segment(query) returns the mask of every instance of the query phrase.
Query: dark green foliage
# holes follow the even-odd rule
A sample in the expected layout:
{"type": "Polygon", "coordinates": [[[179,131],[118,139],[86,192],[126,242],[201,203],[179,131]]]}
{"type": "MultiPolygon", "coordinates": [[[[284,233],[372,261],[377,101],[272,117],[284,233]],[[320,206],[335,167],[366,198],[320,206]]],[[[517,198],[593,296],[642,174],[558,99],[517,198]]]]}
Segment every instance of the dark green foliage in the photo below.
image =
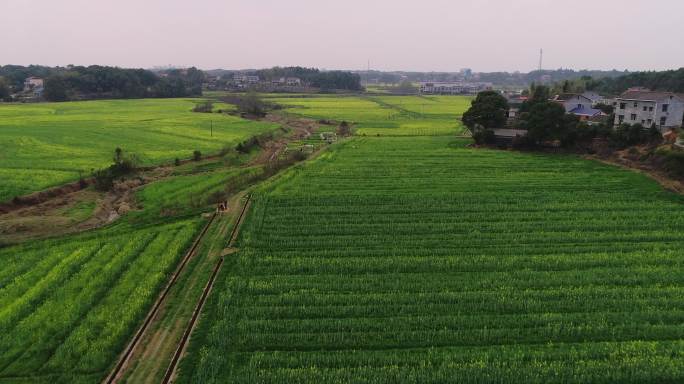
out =
{"type": "Polygon", "coordinates": [[[201,87],[204,77],[202,71],[192,68],[184,70],[170,70],[165,72],[163,77],[159,77],[153,72],[142,69],[126,69],[114,67],[98,66],[87,66],[52,67],[32,66],[27,67],[17,66],[5,66],[0,68],[0,76],[4,75],[8,80],[11,86],[17,91],[22,89],[24,78],[31,76],[44,77],[46,80],[44,97],[50,101],[61,101],[77,99],[116,98],[171,97],[181,97],[201,95],[201,87]]]}
{"type": "Polygon", "coordinates": [[[620,126],[616,127],[611,136],[612,144],[618,147],[625,147],[635,145],[661,141],[662,140],[662,136],[654,124],[649,129],[645,128],[640,124],[628,125],[630,124],[621,124],[620,126]]]}
{"type": "Polygon", "coordinates": [[[210,101],[207,101],[203,102],[197,103],[193,109],[193,112],[204,113],[212,113],[213,109],[213,103],[210,101]]]}
{"type": "Polygon", "coordinates": [[[67,83],[63,77],[58,75],[54,75],[49,77],[45,81],[45,87],[44,96],[47,100],[52,101],[65,101],[69,99],[68,92],[68,87],[67,83]]]}
{"type": "Polygon", "coordinates": [[[490,129],[486,129],[479,127],[474,129],[472,132],[472,137],[476,144],[481,145],[493,144],[495,141],[495,136],[494,131],[490,129]]]}
{"type": "Polygon", "coordinates": [[[644,72],[636,72],[613,78],[604,78],[593,81],[588,84],[587,89],[593,90],[609,94],[618,94],[626,90],[631,87],[645,87],[654,90],[676,92],[684,92],[684,67],[676,70],[644,72]]]}
{"type": "Polygon", "coordinates": [[[549,101],[550,97],[550,90],[548,87],[541,85],[535,85],[533,82],[528,93],[530,98],[521,105],[520,112],[522,113],[531,111],[532,107],[537,104],[541,103],[545,103],[549,101]]]}
{"type": "Polygon", "coordinates": [[[342,121],[342,122],[337,129],[337,134],[340,136],[350,136],[351,134],[351,128],[349,124],[345,121],[342,121]]]}
{"type": "Polygon", "coordinates": [[[237,152],[245,154],[251,152],[255,148],[259,147],[263,147],[265,143],[273,139],[273,133],[265,133],[260,135],[254,136],[238,144],[235,149],[237,152]]]}
{"type": "Polygon", "coordinates": [[[668,173],[676,177],[684,178],[684,151],[680,150],[666,149],[661,149],[656,153],[664,158],[664,166],[668,173]]]}
{"type": "Polygon", "coordinates": [[[201,151],[197,150],[196,149],[193,153],[193,160],[196,161],[200,161],[202,156],[201,151]]]}
{"type": "Polygon", "coordinates": [[[2,77],[0,77],[0,101],[2,101],[6,99],[10,96],[10,90],[6,80],[2,77]]]}
{"type": "Polygon", "coordinates": [[[566,115],[564,107],[560,104],[555,102],[545,101],[531,104],[531,109],[527,112],[522,113],[518,124],[518,128],[527,130],[529,139],[538,144],[548,140],[560,140],[564,144],[569,144],[574,142],[575,136],[574,132],[578,121],[577,117],[572,115],[566,115]]]}
{"type": "Polygon", "coordinates": [[[240,97],[237,101],[236,105],[239,112],[258,117],[262,117],[266,115],[268,108],[267,104],[254,92],[248,92],[244,97],[240,97]]]}
{"type": "Polygon", "coordinates": [[[479,129],[478,126],[487,129],[502,127],[506,121],[506,111],[508,108],[507,100],[497,92],[493,91],[485,91],[479,93],[476,98],[472,103],[471,108],[463,114],[462,121],[475,134],[474,130],[479,129]]]}
{"type": "Polygon", "coordinates": [[[303,83],[318,88],[325,91],[330,90],[347,90],[358,91],[362,89],[359,75],[343,71],[330,71],[322,72],[315,68],[293,67],[276,67],[268,69],[260,70],[252,73],[265,80],[272,80],[284,77],[296,77],[302,80],[303,83]]]}
{"type": "Polygon", "coordinates": [[[102,191],[108,191],[112,189],[114,185],[114,181],[119,178],[121,178],[134,172],[136,168],[137,160],[134,156],[126,156],[121,148],[116,148],[113,160],[113,164],[107,168],[99,170],[93,172],[93,176],[95,180],[95,188],[102,191]]]}
{"type": "Polygon", "coordinates": [[[180,166],[181,164],[181,162],[179,158],[175,158],[174,163],[175,166],[180,166]]]}

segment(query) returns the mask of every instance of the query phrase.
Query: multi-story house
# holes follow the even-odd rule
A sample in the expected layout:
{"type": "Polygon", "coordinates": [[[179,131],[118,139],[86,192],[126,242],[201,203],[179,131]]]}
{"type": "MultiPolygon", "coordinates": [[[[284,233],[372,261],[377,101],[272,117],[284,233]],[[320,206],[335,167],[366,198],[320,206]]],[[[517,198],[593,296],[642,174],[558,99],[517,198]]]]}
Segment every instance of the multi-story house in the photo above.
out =
{"type": "Polygon", "coordinates": [[[662,133],[670,129],[681,127],[684,119],[684,95],[680,95],[672,92],[657,92],[642,88],[631,88],[615,100],[615,119],[614,124],[619,125],[624,123],[632,125],[638,123],[646,127],[651,127],[654,123],[662,133]]]}
{"type": "Polygon", "coordinates": [[[568,93],[555,96],[552,101],[562,104],[565,109],[566,113],[576,115],[583,121],[592,121],[605,115],[599,110],[592,107],[595,105],[595,100],[592,99],[583,94],[572,94],[568,93]]]}
{"type": "Polygon", "coordinates": [[[37,88],[43,88],[44,86],[44,80],[41,78],[32,76],[25,79],[24,84],[24,91],[31,91],[37,88]]]}

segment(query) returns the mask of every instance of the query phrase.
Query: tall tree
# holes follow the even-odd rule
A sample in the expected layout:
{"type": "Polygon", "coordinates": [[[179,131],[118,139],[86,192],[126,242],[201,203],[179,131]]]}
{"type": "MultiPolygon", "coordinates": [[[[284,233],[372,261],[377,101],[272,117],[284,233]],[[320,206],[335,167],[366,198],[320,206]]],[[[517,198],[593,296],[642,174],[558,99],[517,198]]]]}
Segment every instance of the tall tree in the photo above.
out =
{"type": "Polygon", "coordinates": [[[485,91],[479,93],[474,101],[472,101],[470,109],[463,114],[462,121],[472,131],[479,126],[488,129],[502,127],[506,121],[506,112],[509,108],[507,100],[497,92],[493,91],[485,91]]]}
{"type": "Polygon", "coordinates": [[[3,77],[0,77],[0,101],[9,97],[10,95],[10,90],[8,85],[6,81],[3,77]]]}

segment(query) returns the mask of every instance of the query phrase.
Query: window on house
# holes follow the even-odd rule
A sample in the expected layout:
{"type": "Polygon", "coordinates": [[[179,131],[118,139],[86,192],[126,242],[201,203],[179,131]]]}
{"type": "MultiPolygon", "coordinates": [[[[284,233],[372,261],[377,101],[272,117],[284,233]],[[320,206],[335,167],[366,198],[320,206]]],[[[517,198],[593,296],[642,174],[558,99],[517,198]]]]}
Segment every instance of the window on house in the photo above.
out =
{"type": "Polygon", "coordinates": [[[634,102],[634,108],[637,108],[638,106],[638,102],[634,102]]]}
{"type": "Polygon", "coordinates": [[[663,104],[662,107],[662,112],[668,112],[669,105],[667,104],[663,104]]]}
{"type": "Polygon", "coordinates": [[[642,126],[643,125],[646,123],[644,119],[642,119],[641,122],[642,126]]]}
{"type": "Polygon", "coordinates": [[[578,108],[582,108],[582,104],[578,104],[577,107],[578,108]]]}
{"type": "Polygon", "coordinates": [[[667,117],[663,116],[660,120],[660,124],[661,126],[665,126],[666,125],[667,117]]]}
{"type": "Polygon", "coordinates": [[[635,114],[631,114],[630,119],[630,120],[635,121],[637,119],[637,115],[635,114]]]}
{"type": "Polygon", "coordinates": [[[623,123],[624,122],[625,116],[623,115],[619,115],[618,118],[619,123],[623,123]]]}
{"type": "Polygon", "coordinates": [[[652,119],[648,119],[647,121],[647,125],[650,127],[652,124],[652,119]]]}
{"type": "Polygon", "coordinates": [[[620,103],[620,109],[623,109],[623,111],[626,107],[626,103],[620,103]]]}
{"type": "Polygon", "coordinates": [[[650,106],[652,107],[649,107],[649,111],[652,112],[653,112],[654,108],[655,107],[650,106]]]}
{"type": "Polygon", "coordinates": [[[643,111],[647,111],[648,109],[647,105],[646,107],[645,105],[643,108],[643,111]]]}

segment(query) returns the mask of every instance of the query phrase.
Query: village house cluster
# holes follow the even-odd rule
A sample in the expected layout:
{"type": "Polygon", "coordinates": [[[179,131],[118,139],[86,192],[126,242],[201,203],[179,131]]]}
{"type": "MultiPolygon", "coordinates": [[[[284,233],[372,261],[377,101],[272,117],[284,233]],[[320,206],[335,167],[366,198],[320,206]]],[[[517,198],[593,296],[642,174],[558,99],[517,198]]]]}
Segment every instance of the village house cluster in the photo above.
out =
{"type": "Polygon", "coordinates": [[[245,73],[235,73],[231,77],[207,76],[205,81],[204,88],[210,90],[242,90],[252,88],[262,91],[287,90],[295,90],[307,86],[299,77],[281,77],[269,80],[262,79],[257,75],[253,75],[245,73]]]}
{"type": "Polygon", "coordinates": [[[461,82],[422,82],[420,86],[420,93],[424,94],[445,95],[460,95],[475,94],[482,91],[493,89],[493,84],[485,82],[471,82],[463,81],[461,82]]]}
{"type": "MultiPolygon", "coordinates": [[[[613,106],[615,118],[612,125],[630,124],[628,125],[640,124],[647,128],[655,125],[662,134],[674,129],[681,128],[684,122],[684,95],[668,92],[657,92],[641,87],[629,89],[614,99],[604,97],[595,92],[588,91],[581,94],[575,94],[569,93],[556,95],[550,100],[562,104],[565,109],[566,113],[578,116],[580,120],[592,124],[597,124],[605,121],[609,116],[597,107],[600,105],[613,106]]],[[[522,103],[527,100],[526,96],[515,94],[511,95],[506,94],[510,107],[507,117],[512,120],[518,117],[522,103]]]]}

